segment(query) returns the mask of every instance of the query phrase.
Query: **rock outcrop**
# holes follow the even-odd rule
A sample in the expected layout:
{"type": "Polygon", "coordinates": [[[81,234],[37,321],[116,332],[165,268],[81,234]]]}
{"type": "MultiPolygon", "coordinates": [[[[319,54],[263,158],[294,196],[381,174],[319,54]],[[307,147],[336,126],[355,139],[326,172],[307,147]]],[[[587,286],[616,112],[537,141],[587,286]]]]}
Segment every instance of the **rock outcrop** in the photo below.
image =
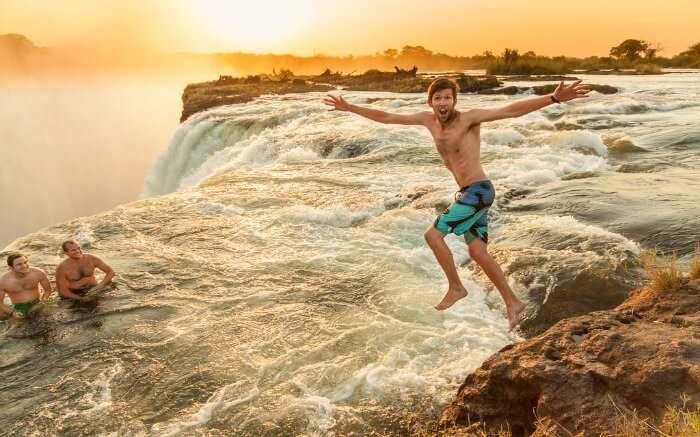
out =
{"type": "Polygon", "coordinates": [[[503,348],[466,379],[459,389],[455,400],[444,410],[440,423],[443,428],[457,427],[449,435],[469,435],[469,429],[492,429],[509,426],[514,435],[526,435],[534,430],[536,418],[548,419],[560,428],[561,435],[583,434],[593,436],[610,431],[619,416],[619,411],[632,412],[657,424],[669,406],[679,406],[682,402],[681,395],[687,395],[691,404],[700,402],[700,279],[688,283],[679,290],[659,293],[643,289],[634,293],[618,307],[560,321],[544,333],[534,338],[503,348]]]}
{"type": "MultiPolygon", "coordinates": [[[[587,84],[585,85],[589,88],[602,94],[614,94],[618,92],[618,89],[615,87],[607,85],[593,84],[587,84]]],[[[548,94],[554,91],[558,84],[548,84],[546,85],[536,86],[532,87],[534,93],[538,95],[543,95],[548,94]]]]}
{"type": "Polygon", "coordinates": [[[180,122],[184,121],[193,114],[212,107],[240,103],[245,103],[263,94],[277,94],[300,93],[331,90],[335,87],[296,80],[265,80],[260,76],[250,76],[246,78],[234,78],[230,76],[220,76],[220,80],[187,85],[182,95],[183,107],[180,122]]]}
{"type": "Polygon", "coordinates": [[[394,72],[386,72],[373,69],[369,70],[362,74],[353,75],[331,74],[329,70],[325,71],[322,75],[316,76],[313,80],[344,88],[349,91],[382,91],[402,93],[405,92],[425,92],[432,79],[417,75],[417,68],[409,70],[403,70],[396,67],[394,72]]]}
{"type": "MultiPolygon", "coordinates": [[[[358,75],[345,75],[332,72],[328,69],[318,76],[294,76],[290,70],[282,70],[271,77],[265,75],[249,76],[245,78],[237,78],[225,75],[220,76],[218,80],[187,85],[183,93],[183,109],[180,121],[184,121],[193,114],[217,106],[248,102],[263,94],[283,94],[333,90],[339,88],[349,91],[378,91],[400,93],[424,93],[433,79],[431,76],[417,74],[417,68],[406,70],[395,67],[395,71],[389,72],[370,70],[358,75]]],[[[462,74],[447,74],[458,83],[461,93],[498,94],[511,95],[533,90],[535,94],[546,94],[554,90],[557,84],[552,84],[530,87],[503,86],[503,82],[494,76],[470,76],[462,74]]],[[[616,88],[605,85],[589,84],[590,88],[605,94],[617,92],[616,88]]],[[[517,80],[524,80],[522,76],[517,80]]]]}

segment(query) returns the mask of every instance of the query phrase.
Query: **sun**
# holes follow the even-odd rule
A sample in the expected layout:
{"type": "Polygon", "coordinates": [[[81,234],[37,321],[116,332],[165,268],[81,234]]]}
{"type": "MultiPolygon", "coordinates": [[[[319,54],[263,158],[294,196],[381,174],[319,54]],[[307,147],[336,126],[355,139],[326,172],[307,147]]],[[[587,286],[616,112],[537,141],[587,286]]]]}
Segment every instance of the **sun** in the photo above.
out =
{"type": "Polygon", "coordinates": [[[302,32],[306,27],[310,25],[313,11],[312,0],[201,0],[195,3],[193,13],[198,15],[201,19],[201,25],[206,27],[205,31],[221,45],[245,51],[258,52],[283,50],[288,39],[302,32]]]}

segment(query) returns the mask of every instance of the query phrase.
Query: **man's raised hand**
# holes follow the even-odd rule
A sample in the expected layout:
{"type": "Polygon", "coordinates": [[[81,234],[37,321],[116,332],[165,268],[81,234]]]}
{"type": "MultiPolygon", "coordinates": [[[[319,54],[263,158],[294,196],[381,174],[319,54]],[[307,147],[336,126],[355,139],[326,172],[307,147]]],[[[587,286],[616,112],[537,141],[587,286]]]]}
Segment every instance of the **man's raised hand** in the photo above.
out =
{"type": "Polygon", "coordinates": [[[340,96],[335,96],[328,94],[328,97],[323,100],[325,104],[333,107],[329,110],[348,111],[349,109],[349,104],[340,96]]]}
{"type": "Polygon", "coordinates": [[[569,85],[565,85],[562,80],[553,93],[554,98],[562,102],[572,100],[577,98],[581,98],[588,97],[587,93],[588,94],[591,90],[584,85],[580,85],[582,81],[578,80],[569,85]]]}

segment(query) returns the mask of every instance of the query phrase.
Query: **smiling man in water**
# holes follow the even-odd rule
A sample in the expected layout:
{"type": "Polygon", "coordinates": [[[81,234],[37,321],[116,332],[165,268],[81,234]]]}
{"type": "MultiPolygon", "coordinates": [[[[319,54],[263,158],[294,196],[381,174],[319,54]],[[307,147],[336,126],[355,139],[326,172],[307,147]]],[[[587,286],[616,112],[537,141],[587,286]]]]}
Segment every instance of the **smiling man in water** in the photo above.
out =
{"type": "Polygon", "coordinates": [[[60,263],[57,267],[55,275],[57,288],[61,297],[65,299],[72,299],[81,301],[90,300],[101,290],[112,282],[115,272],[110,266],[98,257],[90,254],[83,253],[82,249],[79,242],[75,240],[68,240],[62,243],[61,247],[67,258],[60,263]],[[95,269],[101,270],[105,275],[103,279],[98,283],[95,276],[95,269]]]}
{"type": "Polygon", "coordinates": [[[11,315],[16,318],[23,318],[32,312],[39,302],[48,298],[52,292],[52,288],[48,277],[43,270],[30,266],[28,258],[24,254],[17,252],[12,252],[7,257],[7,264],[10,271],[0,277],[0,312],[11,315]],[[6,294],[9,296],[12,303],[10,307],[6,306],[3,301],[6,294]],[[41,285],[42,292],[38,291],[41,285]]]}
{"type": "Polygon", "coordinates": [[[435,308],[439,310],[445,310],[468,294],[460,279],[451,252],[444,239],[447,234],[464,235],[470,256],[484,271],[500,292],[506,306],[510,331],[519,324],[524,307],[512,291],[501,268],[487,251],[488,234],[487,221],[487,212],[495,198],[494,188],[480,164],[480,124],[487,122],[521,116],[549,105],[587,96],[589,90],[580,84],[580,80],[566,86],[562,81],[552,94],[520,100],[497,108],[473,109],[462,112],[455,110],[459,86],[449,78],[437,78],[430,85],[428,91],[428,104],[433,110],[411,114],[396,114],[350,104],[340,97],[330,95],[324,102],[335,110],[352,112],[380,123],[424,126],[430,131],[439,154],[460,188],[452,205],[440,215],[423,235],[448,279],[448,289],[442,300],[435,308]]]}

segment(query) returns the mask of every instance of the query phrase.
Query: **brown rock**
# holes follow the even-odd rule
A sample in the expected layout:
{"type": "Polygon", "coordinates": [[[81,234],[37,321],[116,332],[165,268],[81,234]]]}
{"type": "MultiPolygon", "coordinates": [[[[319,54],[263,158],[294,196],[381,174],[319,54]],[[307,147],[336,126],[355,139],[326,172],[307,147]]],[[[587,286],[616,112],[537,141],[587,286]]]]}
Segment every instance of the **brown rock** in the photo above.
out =
{"type": "Polygon", "coordinates": [[[487,89],[479,90],[477,94],[490,95],[497,94],[510,95],[514,95],[525,90],[530,89],[526,87],[521,88],[516,86],[508,86],[503,88],[487,89]]]}
{"type": "Polygon", "coordinates": [[[503,80],[508,81],[569,81],[578,80],[578,78],[574,76],[556,75],[517,75],[513,76],[507,76],[503,77],[503,80]]]}
{"type": "Polygon", "coordinates": [[[503,84],[494,76],[487,76],[480,78],[464,75],[455,79],[459,87],[461,93],[469,93],[482,91],[482,90],[500,87],[503,84]]]}
{"type": "Polygon", "coordinates": [[[700,401],[700,289],[686,285],[680,291],[658,294],[645,290],[637,292],[616,309],[596,312],[561,321],[540,336],[504,348],[466,378],[453,402],[444,411],[440,422],[442,427],[465,427],[476,422],[493,431],[508,424],[514,435],[525,435],[534,430],[535,417],[548,419],[571,434],[598,435],[610,431],[618,416],[617,410],[632,411],[654,423],[660,421],[667,407],[682,405],[681,394],[689,395],[691,405],[700,401]]]}
{"type": "Polygon", "coordinates": [[[329,91],[335,89],[332,86],[310,83],[302,79],[295,79],[291,81],[279,81],[265,80],[260,76],[249,76],[245,78],[234,78],[230,76],[220,76],[219,80],[188,85],[183,92],[182,98],[183,102],[183,109],[180,121],[182,122],[195,113],[217,106],[241,103],[246,103],[263,94],[277,94],[300,93],[319,91],[329,91]]]}
{"type": "MultiPolygon", "coordinates": [[[[602,94],[614,94],[618,92],[618,89],[615,87],[607,85],[593,84],[584,84],[589,88],[602,94]]],[[[548,84],[546,85],[536,86],[532,87],[534,93],[538,95],[543,95],[548,94],[554,91],[558,84],[548,84]]]]}

